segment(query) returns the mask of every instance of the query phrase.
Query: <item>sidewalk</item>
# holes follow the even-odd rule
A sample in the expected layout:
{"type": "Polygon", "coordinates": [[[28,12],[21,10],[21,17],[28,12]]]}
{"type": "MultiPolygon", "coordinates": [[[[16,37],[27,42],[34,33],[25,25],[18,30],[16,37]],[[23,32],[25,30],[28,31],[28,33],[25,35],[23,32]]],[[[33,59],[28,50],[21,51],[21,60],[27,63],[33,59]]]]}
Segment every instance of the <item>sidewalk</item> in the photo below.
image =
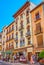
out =
{"type": "Polygon", "coordinates": [[[29,64],[19,63],[10,63],[13,65],[27,65],[29,64]]]}

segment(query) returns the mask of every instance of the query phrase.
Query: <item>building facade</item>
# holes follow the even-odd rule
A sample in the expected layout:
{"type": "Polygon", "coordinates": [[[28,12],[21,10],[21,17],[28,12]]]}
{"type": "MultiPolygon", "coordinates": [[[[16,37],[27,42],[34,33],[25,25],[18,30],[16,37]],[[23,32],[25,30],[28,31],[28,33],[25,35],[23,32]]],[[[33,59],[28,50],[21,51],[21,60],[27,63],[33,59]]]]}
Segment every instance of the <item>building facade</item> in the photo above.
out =
{"type": "Polygon", "coordinates": [[[33,38],[34,51],[37,53],[41,52],[41,50],[44,50],[44,2],[41,3],[32,10],[31,13],[32,26],[32,31],[33,33],[32,32],[33,38]]]}
{"type": "Polygon", "coordinates": [[[2,56],[4,57],[5,56],[6,46],[6,26],[4,26],[2,32],[2,56]]]}
{"type": "Polygon", "coordinates": [[[13,22],[9,25],[8,26],[3,28],[3,30],[2,34],[3,32],[2,37],[2,47],[3,53],[4,51],[7,56],[8,54],[13,56],[14,55],[19,55],[19,56],[23,55],[29,60],[31,55],[34,53],[38,53],[42,50],[44,50],[44,2],[41,3],[37,6],[34,4],[30,2],[26,2],[21,8],[18,12],[15,12],[17,13],[12,16],[15,18],[14,22],[13,22]]]}
{"type": "Polygon", "coordinates": [[[2,31],[0,34],[0,58],[1,60],[2,48],[2,31]]]}
{"type": "Polygon", "coordinates": [[[12,56],[13,55],[13,51],[15,46],[15,39],[14,41],[15,35],[15,29],[14,25],[15,27],[15,22],[12,22],[11,24],[6,27],[6,52],[5,52],[7,57],[7,55],[11,56],[10,55],[12,56]]]}
{"type": "Polygon", "coordinates": [[[32,33],[31,22],[31,18],[30,11],[37,5],[34,5],[34,4],[30,2],[31,3],[27,2],[26,2],[22,8],[15,14],[13,16],[15,19],[15,42],[16,46],[15,44],[16,48],[14,49],[14,53],[18,55],[21,55],[22,54],[28,58],[29,59],[32,53],[33,49],[33,47],[32,43],[33,45],[32,40],[32,33]],[[27,57],[27,56],[28,56],[29,57],[27,57]]]}

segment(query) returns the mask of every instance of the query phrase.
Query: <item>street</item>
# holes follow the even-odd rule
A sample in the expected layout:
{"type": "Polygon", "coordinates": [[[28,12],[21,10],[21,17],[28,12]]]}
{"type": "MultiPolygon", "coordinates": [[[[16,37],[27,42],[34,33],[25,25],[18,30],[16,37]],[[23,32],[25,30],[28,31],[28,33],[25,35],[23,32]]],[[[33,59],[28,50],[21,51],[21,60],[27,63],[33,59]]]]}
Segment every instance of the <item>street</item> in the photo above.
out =
{"type": "Polygon", "coordinates": [[[27,64],[17,63],[13,63],[3,62],[1,63],[0,64],[1,65],[29,65],[27,64]]]}
{"type": "MultiPolygon", "coordinates": [[[[0,63],[0,65],[28,65],[30,64],[26,64],[16,63],[0,63]]],[[[44,64],[40,64],[40,65],[44,65],[44,64]]],[[[35,64],[34,63],[34,65],[35,65],[35,64]]]]}
{"type": "MultiPolygon", "coordinates": [[[[0,65],[29,65],[31,64],[26,64],[20,63],[16,63],[4,62],[0,62],[0,65]]],[[[40,65],[44,65],[44,64],[40,64],[40,65]]],[[[37,65],[35,64],[34,64],[32,65],[37,65]]]]}

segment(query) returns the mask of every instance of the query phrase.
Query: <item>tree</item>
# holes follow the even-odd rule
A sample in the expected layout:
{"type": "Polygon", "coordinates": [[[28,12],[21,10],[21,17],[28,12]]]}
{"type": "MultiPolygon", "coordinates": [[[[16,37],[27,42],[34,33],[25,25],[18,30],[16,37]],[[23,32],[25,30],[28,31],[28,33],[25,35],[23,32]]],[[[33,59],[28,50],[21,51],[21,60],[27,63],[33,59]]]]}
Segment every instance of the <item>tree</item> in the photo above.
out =
{"type": "Polygon", "coordinates": [[[44,58],[44,50],[42,50],[39,55],[39,58],[44,58]]]}

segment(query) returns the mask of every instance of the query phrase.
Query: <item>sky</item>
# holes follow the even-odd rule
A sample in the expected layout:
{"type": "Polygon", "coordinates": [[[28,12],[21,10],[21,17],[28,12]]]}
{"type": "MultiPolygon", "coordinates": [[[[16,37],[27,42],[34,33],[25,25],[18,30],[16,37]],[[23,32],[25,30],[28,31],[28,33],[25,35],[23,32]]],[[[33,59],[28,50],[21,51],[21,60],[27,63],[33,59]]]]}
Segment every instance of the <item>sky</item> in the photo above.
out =
{"type": "MultiPolygon", "coordinates": [[[[27,0],[0,0],[0,32],[1,32],[4,26],[8,25],[12,22],[14,21],[13,14],[14,14],[24,5],[27,0]]],[[[30,2],[32,2],[37,5],[43,0],[30,0],[30,2]]]]}

